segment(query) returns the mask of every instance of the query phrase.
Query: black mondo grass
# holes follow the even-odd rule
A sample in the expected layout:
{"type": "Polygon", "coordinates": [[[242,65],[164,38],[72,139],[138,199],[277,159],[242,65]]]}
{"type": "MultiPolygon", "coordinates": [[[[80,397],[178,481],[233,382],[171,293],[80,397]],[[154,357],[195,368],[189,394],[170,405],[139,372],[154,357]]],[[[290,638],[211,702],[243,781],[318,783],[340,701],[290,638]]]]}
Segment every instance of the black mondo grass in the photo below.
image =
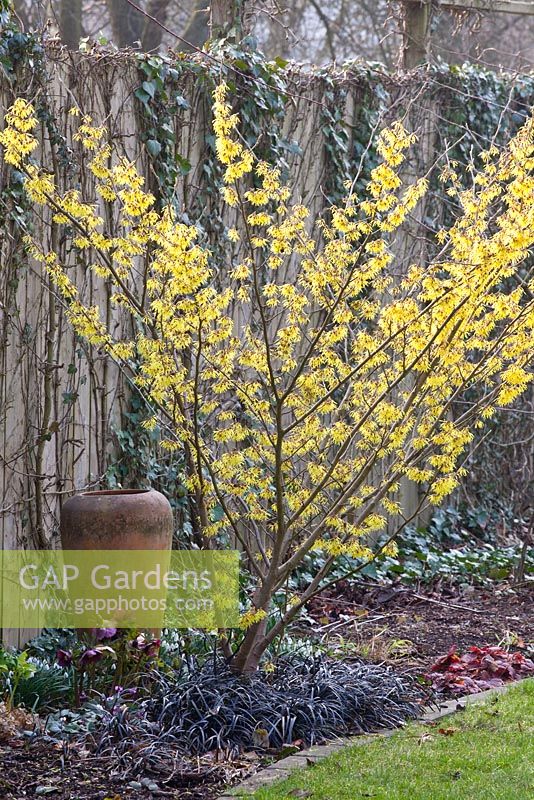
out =
{"type": "Polygon", "coordinates": [[[157,763],[161,771],[179,756],[201,755],[217,750],[232,755],[254,749],[279,748],[300,739],[306,746],[344,735],[365,733],[400,726],[408,719],[418,717],[427,694],[412,679],[396,675],[389,667],[353,661],[335,661],[322,656],[305,659],[294,656],[280,659],[271,673],[261,671],[246,678],[233,674],[225,663],[209,661],[170,676],[159,674],[151,688],[150,697],[107,715],[98,729],[92,732],[98,754],[113,752],[128,772],[157,763]]]}

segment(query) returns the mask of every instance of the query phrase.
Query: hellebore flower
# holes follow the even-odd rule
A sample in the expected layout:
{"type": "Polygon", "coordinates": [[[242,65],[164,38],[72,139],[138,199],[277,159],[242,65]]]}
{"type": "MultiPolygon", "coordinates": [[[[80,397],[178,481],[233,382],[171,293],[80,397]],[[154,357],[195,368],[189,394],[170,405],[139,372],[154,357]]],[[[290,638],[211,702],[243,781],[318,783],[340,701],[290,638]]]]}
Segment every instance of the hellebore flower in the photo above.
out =
{"type": "Polygon", "coordinates": [[[58,649],[56,652],[56,659],[59,666],[64,667],[68,667],[72,665],[73,657],[71,650],[58,649]]]}
{"type": "Polygon", "coordinates": [[[103,628],[95,629],[95,635],[96,641],[100,641],[104,640],[111,639],[117,634],[117,628],[103,628]]]}
{"type": "Polygon", "coordinates": [[[132,648],[139,651],[148,657],[152,657],[158,654],[161,643],[160,639],[147,640],[143,634],[139,634],[131,643],[132,648]]]}
{"type": "Polygon", "coordinates": [[[102,659],[107,654],[116,657],[116,654],[112,647],[99,645],[101,646],[87,648],[81,655],[78,664],[83,667],[87,664],[95,663],[102,659]]]}
{"type": "Polygon", "coordinates": [[[84,666],[87,664],[94,663],[102,659],[102,655],[101,651],[94,648],[87,648],[80,657],[79,661],[79,665],[84,666]]]}

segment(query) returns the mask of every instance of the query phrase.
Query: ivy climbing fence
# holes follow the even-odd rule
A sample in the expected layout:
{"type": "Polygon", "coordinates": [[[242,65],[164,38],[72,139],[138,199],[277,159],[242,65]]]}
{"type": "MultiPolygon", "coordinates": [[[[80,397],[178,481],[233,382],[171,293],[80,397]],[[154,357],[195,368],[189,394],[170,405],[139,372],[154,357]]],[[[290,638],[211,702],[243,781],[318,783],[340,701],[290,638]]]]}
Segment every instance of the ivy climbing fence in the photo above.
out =
{"type": "MultiPolygon", "coordinates": [[[[224,232],[235,224],[231,210],[222,214],[218,193],[221,177],[214,155],[211,125],[211,91],[222,76],[234,87],[245,138],[258,152],[273,155],[291,176],[294,196],[309,206],[313,221],[343,194],[347,180],[363,189],[376,159],[372,136],[385,124],[401,117],[420,138],[403,170],[406,183],[428,174],[433,190],[393,242],[398,276],[408,264],[427,260],[433,234],[454,211],[436,176],[448,160],[467,164],[478,150],[506,139],[524,120],[534,95],[534,79],[524,76],[502,77],[470,67],[461,69],[442,66],[397,77],[364,65],[308,70],[278,62],[265,63],[259,53],[214,49],[210,58],[191,60],[100,51],[84,54],[43,48],[31,37],[7,31],[0,42],[2,116],[17,95],[34,102],[40,123],[38,158],[61,187],[78,187],[97,201],[86,157],[75,135],[81,121],[72,108],[106,126],[116,149],[135,162],[160,203],[173,202],[184,220],[196,222],[200,236],[229,268],[239,257],[239,244],[231,243],[224,232]]],[[[93,286],[87,251],[69,249],[57,225],[31,208],[23,192],[23,175],[0,162],[1,263],[0,278],[0,542],[2,549],[57,547],[59,509],[64,498],[84,488],[149,483],[165,491],[176,509],[178,537],[188,538],[188,499],[180,480],[180,455],[161,455],[156,433],[149,434],[140,424],[148,409],[105,356],[74,336],[65,319],[64,310],[42,270],[25,252],[24,234],[33,229],[68,265],[83,297],[100,307],[101,316],[114,326],[127,325],[110,303],[109,294],[93,286]]],[[[418,489],[405,485],[399,491],[405,517],[410,517],[419,507],[418,489]]],[[[110,230],[118,223],[105,203],[100,210],[110,230]]]]}

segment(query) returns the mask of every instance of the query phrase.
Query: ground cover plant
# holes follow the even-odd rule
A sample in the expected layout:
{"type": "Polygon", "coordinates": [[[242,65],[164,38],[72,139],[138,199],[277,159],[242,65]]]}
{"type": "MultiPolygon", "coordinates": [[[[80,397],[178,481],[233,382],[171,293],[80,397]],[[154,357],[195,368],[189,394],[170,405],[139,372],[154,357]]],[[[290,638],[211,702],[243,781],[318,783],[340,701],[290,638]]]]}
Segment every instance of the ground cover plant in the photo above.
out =
{"type": "MultiPolygon", "coordinates": [[[[406,526],[396,539],[397,552],[393,555],[380,553],[369,563],[346,555],[340,556],[331,569],[330,577],[342,579],[358,572],[358,578],[382,581],[400,581],[408,585],[430,584],[438,580],[443,583],[458,584],[484,584],[508,580],[513,583],[517,575],[527,579],[534,574],[534,546],[525,546],[521,540],[526,535],[518,522],[510,525],[510,533],[505,537],[499,537],[495,521],[488,522],[488,514],[483,510],[469,514],[454,508],[443,508],[437,510],[426,527],[406,526]]],[[[318,549],[307,555],[291,581],[291,588],[296,589],[310,581],[314,575],[324,564],[328,554],[318,549]]]]}
{"type": "MultiPolygon", "coordinates": [[[[486,646],[498,629],[506,630],[508,615],[516,615],[515,594],[503,593],[501,609],[496,596],[469,620],[444,601],[441,606],[426,606],[437,631],[425,656],[413,662],[408,651],[399,659],[386,648],[366,656],[392,662],[391,667],[362,661],[363,649],[344,646],[321,647],[317,640],[287,637],[282,654],[273,652],[264,669],[245,680],[231,673],[218,654],[214,636],[191,631],[170,631],[164,634],[158,658],[145,661],[137,675],[133,669],[126,687],[116,687],[113,672],[117,661],[104,654],[92,663],[91,688],[84,677],[87,694],[77,708],[74,702],[71,667],[59,668],[57,661],[70,652],[77,661],[85,651],[95,649],[86,641],[78,641],[71,631],[46,631],[27,646],[27,659],[63,680],[68,692],[54,699],[45,683],[41,688],[40,717],[29,713],[37,695],[29,677],[28,692],[15,701],[24,704],[8,714],[0,704],[0,754],[4,768],[6,797],[20,799],[20,786],[29,798],[37,787],[62,797],[100,798],[118,793],[125,798],[149,798],[156,789],[184,798],[212,798],[227,784],[322,737],[395,725],[418,713],[421,703],[430,702],[429,687],[417,681],[436,660],[446,669],[451,659],[440,659],[445,643],[457,641],[455,630],[462,630],[463,653],[474,640],[481,643],[475,658],[456,673],[434,672],[461,683],[465,677],[484,680],[486,646]],[[191,756],[192,750],[205,755],[191,756]]],[[[396,597],[400,588],[378,583],[375,589],[367,587],[358,603],[347,605],[343,591],[334,598],[342,612],[341,621],[367,621],[363,597],[369,604],[375,594],[396,597]]],[[[510,665],[516,672],[518,649],[527,656],[531,616],[525,603],[525,641],[510,633],[507,644],[503,643],[495,666],[510,665]]],[[[402,586],[387,627],[392,635],[400,618],[412,616],[400,601],[414,591],[402,586]]],[[[413,631],[424,636],[425,625],[420,598],[413,621],[413,631]]],[[[98,640],[120,649],[113,637],[98,640]]],[[[384,611],[377,611],[378,625],[384,625],[384,611]]],[[[475,605],[473,594],[468,602],[475,605]]]]}
{"type": "MultiPolygon", "coordinates": [[[[114,340],[95,306],[85,306],[67,265],[61,264],[55,250],[43,251],[39,242],[27,240],[28,251],[42,263],[64,301],[67,316],[79,334],[111,355],[129,372],[155,412],[147,427],[161,423],[167,430],[166,447],[185,450],[185,485],[194,499],[196,528],[206,546],[226,546],[231,533],[246,553],[253,586],[240,633],[221,637],[221,648],[237,673],[254,672],[266,651],[313,596],[327,585],[330,572],[340,554],[373,560],[369,537],[385,529],[388,520],[403,514],[394,497],[402,478],[424,485],[427,499],[436,504],[452,491],[463,471],[458,464],[475,428],[526,389],[533,317],[532,301],[515,278],[534,242],[534,214],[531,202],[532,120],[528,120],[506,149],[482,152],[472,189],[463,190],[452,166],[442,173],[461,210],[453,224],[436,235],[442,251],[430,265],[413,265],[399,280],[393,279],[393,235],[428,189],[424,178],[402,189],[399,168],[416,138],[398,122],[379,136],[380,159],[363,194],[356,196],[349,185],[345,201],[331,209],[329,217],[310,229],[306,207],[290,201],[291,190],[282,183],[280,170],[241,142],[225,84],[215,89],[213,110],[217,152],[223,176],[222,198],[241,220],[228,237],[236,246],[231,268],[212,262],[210,252],[197,241],[197,228],[179,221],[171,204],[158,211],[133,163],[115,156],[103,128],[82,117],[77,136],[88,154],[99,197],[118,211],[123,236],[109,235],[98,207],[75,188],[58,189],[51,175],[31,162],[36,121],[32,106],[19,98],[6,116],[7,127],[0,135],[6,161],[23,173],[29,199],[52,210],[52,219],[98,279],[111,282],[114,303],[133,317],[137,338],[114,340]],[[307,587],[278,607],[272,601],[314,547],[328,554],[307,587]],[[454,402],[470,388],[474,399],[458,417],[450,418],[454,402]],[[140,288],[137,266],[140,256],[146,265],[140,288]],[[243,321],[236,336],[236,312],[243,321]]],[[[394,554],[393,533],[380,549],[394,554]]]]}
{"type": "Polygon", "coordinates": [[[435,690],[442,691],[446,690],[458,694],[470,694],[501,686],[510,681],[520,680],[534,675],[534,662],[520,652],[510,653],[501,647],[495,646],[477,647],[472,645],[466,653],[460,655],[456,651],[456,647],[452,646],[446,655],[437,660],[431,667],[430,672],[427,676],[435,690]]]}
{"type": "MultiPolygon", "coordinates": [[[[407,719],[417,717],[429,694],[413,678],[397,676],[391,667],[365,664],[361,659],[335,660],[325,656],[285,655],[248,678],[233,673],[206,636],[203,647],[192,631],[188,642],[185,633],[169,632],[159,648],[152,642],[138,640],[108,629],[77,637],[69,631],[44,631],[24,652],[22,660],[33,668],[36,657],[48,669],[49,685],[31,686],[18,700],[22,707],[5,709],[0,702],[0,742],[35,753],[37,759],[54,760],[46,748],[55,748],[73,756],[78,753],[91,764],[106,764],[114,779],[133,791],[140,788],[148,793],[195,783],[216,784],[226,769],[231,779],[242,769],[256,769],[264,758],[271,760],[336,735],[372,731],[401,724],[407,719]],[[66,693],[55,697],[48,690],[52,674],[61,676],[66,693]],[[25,699],[39,694],[41,716],[30,714],[24,707],[25,699]]],[[[39,785],[52,792],[56,784],[43,774],[39,785]]],[[[69,776],[62,773],[56,778],[67,789],[69,776]]],[[[18,655],[5,653],[15,662],[18,655]]]]}
{"type": "Polygon", "coordinates": [[[411,724],[391,737],[378,739],[365,745],[348,748],[307,770],[300,770],[287,780],[253,794],[255,800],[280,800],[292,797],[305,797],[317,800],[352,800],[356,797],[373,797],[379,800],[403,800],[408,797],[418,800],[463,800],[470,798],[478,800],[528,800],[534,789],[534,681],[527,680],[496,697],[431,725],[411,724]]]}
{"type": "MultiPolygon", "coordinates": [[[[305,657],[295,655],[280,658],[265,671],[261,669],[246,681],[235,675],[222,660],[195,661],[180,670],[159,674],[152,683],[148,695],[131,705],[131,710],[116,713],[116,706],[93,733],[97,754],[111,750],[133,771],[141,769],[157,752],[162,772],[172,771],[173,756],[177,753],[202,754],[215,750],[234,754],[255,749],[276,753],[280,749],[322,742],[336,735],[365,732],[400,725],[405,719],[418,716],[427,695],[415,681],[395,675],[389,667],[366,664],[355,658],[351,661],[333,660],[323,656],[305,657]]],[[[123,701],[119,694],[118,705],[123,701]]]]}

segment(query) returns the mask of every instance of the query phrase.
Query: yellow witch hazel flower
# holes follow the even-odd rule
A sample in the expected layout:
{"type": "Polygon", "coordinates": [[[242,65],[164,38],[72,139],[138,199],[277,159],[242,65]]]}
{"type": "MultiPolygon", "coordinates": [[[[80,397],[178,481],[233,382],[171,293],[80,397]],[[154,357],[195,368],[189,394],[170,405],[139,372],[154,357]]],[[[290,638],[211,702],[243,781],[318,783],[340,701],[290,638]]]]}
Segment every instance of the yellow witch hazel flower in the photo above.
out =
{"type": "Polygon", "coordinates": [[[25,189],[30,199],[34,202],[45,205],[49,198],[54,197],[55,188],[54,177],[50,174],[42,172],[34,165],[28,164],[26,168],[27,174],[27,178],[25,184],[25,189]]]}
{"type": "Polygon", "coordinates": [[[377,144],[377,151],[383,158],[387,165],[395,167],[400,165],[404,159],[403,151],[415,143],[417,139],[416,135],[406,130],[401,122],[397,121],[389,128],[384,130],[380,135],[377,144]]]}
{"type": "Polygon", "coordinates": [[[267,616],[266,610],[261,609],[252,608],[240,616],[239,628],[246,630],[259,622],[267,616]]]}
{"type": "Polygon", "coordinates": [[[81,142],[86,150],[91,151],[96,151],[100,144],[106,133],[104,126],[94,126],[91,116],[85,115],[82,122],[74,136],[74,139],[81,142]]]}
{"type": "Polygon", "coordinates": [[[0,144],[4,149],[4,158],[7,163],[19,168],[26,159],[38,146],[37,140],[31,132],[37,125],[37,119],[34,112],[33,106],[22,98],[17,98],[6,114],[5,119],[7,124],[4,130],[0,132],[0,144]]]}
{"type": "Polygon", "coordinates": [[[216,136],[216,151],[220,162],[227,167],[224,178],[226,184],[230,184],[247,174],[252,169],[253,161],[253,156],[251,152],[231,135],[236,129],[239,121],[238,116],[231,113],[230,105],[226,102],[227,88],[225,84],[220,84],[214,91],[214,103],[213,108],[214,120],[213,125],[216,136]]]}

